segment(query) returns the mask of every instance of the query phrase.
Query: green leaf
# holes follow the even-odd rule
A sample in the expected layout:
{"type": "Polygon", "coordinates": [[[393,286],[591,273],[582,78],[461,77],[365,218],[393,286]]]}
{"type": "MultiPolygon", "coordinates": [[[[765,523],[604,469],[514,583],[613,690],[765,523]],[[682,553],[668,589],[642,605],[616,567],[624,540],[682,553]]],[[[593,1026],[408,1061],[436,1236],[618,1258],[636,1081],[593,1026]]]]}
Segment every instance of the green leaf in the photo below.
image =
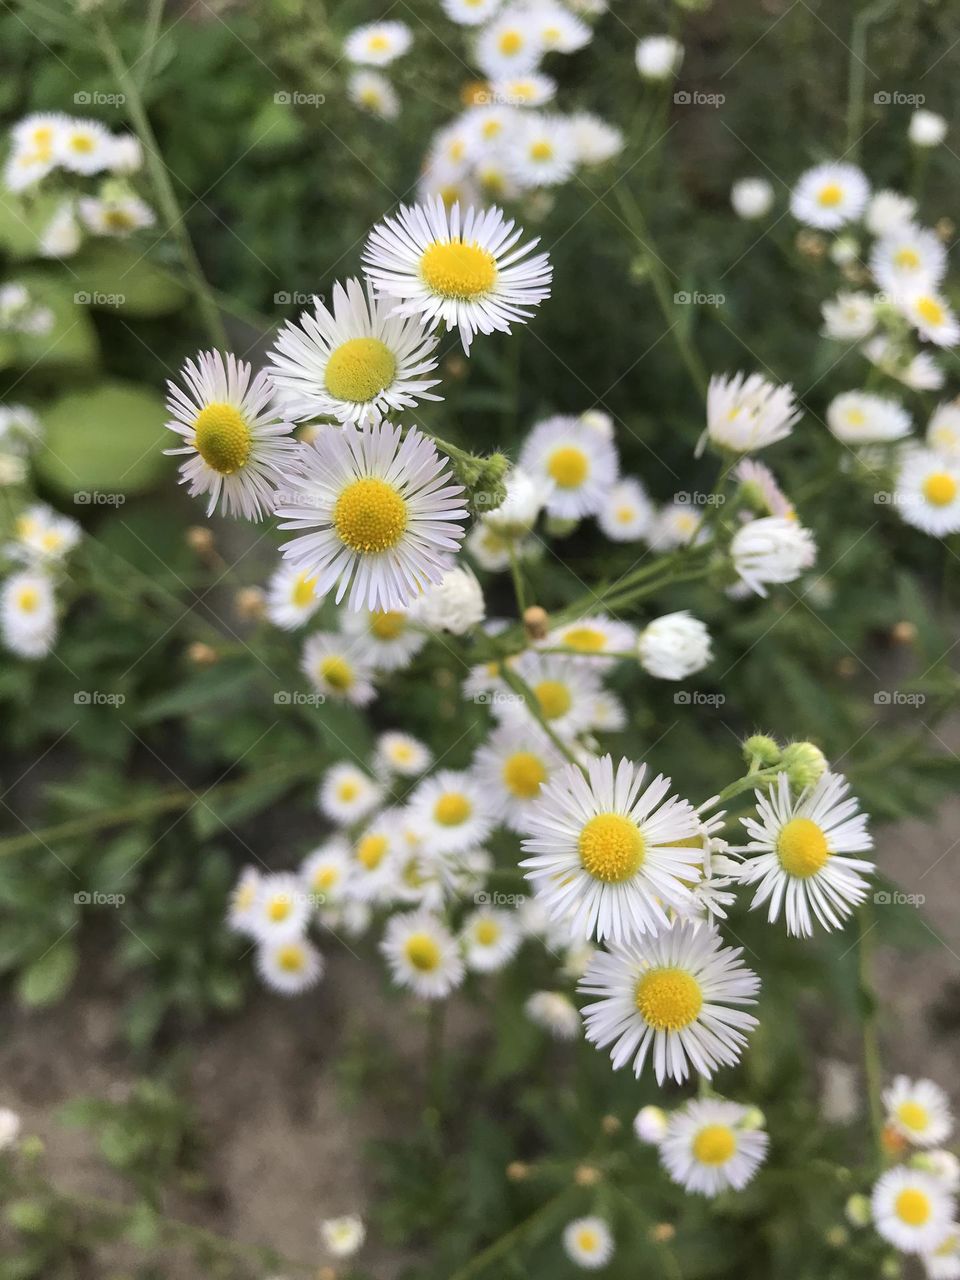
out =
{"type": "Polygon", "coordinates": [[[72,983],[76,971],[78,960],[77,950],[72,940],[62,939],[26,968],[19,977],[17,984],[17,996],[22,1003],[34,1007],[50,1005],[62,998],[72,983]]]}
{"type": "Polygon", "coordinates": [[[0,368],[11,367],[21,368],[28,372],[67,368],[88,370],[99,362],[99,346],[95,328],[90,317],[90,307],[77,303],[72,283],[57,279],[42,271],[17,272],[16,281],[25,285],[36,304],[48,308],[53,314],[52,328],[41,334],[5,334],[0,337],[0,368]]]}
{"type": "Polygon", "coordinates": [[[23,259],[37,256],[39,248],[39,239],[63,201],[62,194],[37,192],[30,198],[19,198],[11,193],[6,193],[0,204],[0,245],[8,256],[15,259],[23,259]]]}
{"type": "Polygon", "coordinates": [[[162,452],[165,442],[165,410],[160,396],[139,386],[109,380],[91,389],[70,392],[40,411],[45,427],[45,448],[36,461],[41,478],[64,495],[99,493],[121,495],[138,492],[150,486],[168,466],[162,452]]]}

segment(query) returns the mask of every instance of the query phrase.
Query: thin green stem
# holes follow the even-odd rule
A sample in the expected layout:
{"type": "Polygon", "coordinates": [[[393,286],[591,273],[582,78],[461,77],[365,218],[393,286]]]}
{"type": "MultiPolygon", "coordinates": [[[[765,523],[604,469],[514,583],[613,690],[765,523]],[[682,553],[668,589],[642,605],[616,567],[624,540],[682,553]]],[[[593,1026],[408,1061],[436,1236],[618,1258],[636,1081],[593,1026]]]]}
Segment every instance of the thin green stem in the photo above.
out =
{"type": "Polygon", "coordinates": [[[872,1132],[878,1158],[882,1158],[883,1105],[882,1100],[882,1070],[877,1023],[877,1004],[872,981],[872,957],[873,945],[872,932],[875,926],[869,905],[865,903],[859,908],[857,949],[858,977],[862,1010],[862,1036],[864,1067],[872,1132]]]}
{"type": "Polygon", "coordinates": [[[716,803],[720,804],[743,792],[776,780],[779,768],[776,766],[754,771],[734,781],[721,791],[717,797],[716,803]]]}
{"type": "Polygon", "coordinates": [[[577,767],[583,767],[568,745],[554,730],[542,713],[536,694],[517,672],[509,667],[509,663],[504,663],[501,668],[504,679],[508,686],[523,698],[530,713],[539,724],[552,743],[569,762],[577,767]]]}
{"type": "Polygon", "coordinates": [[[149,0],[141,44],[141,51],[136,64],[139,68],[137,78],[141,88],[147,84],[152,73],[155,49],[160,39],[160,31],[166,0],[149,0]]]}
{"type": "Polygon", "coordinates": [[[539,1226],[551,1219],[567,1201],[572,1193],[567,1188],[548,1201],[526,1219],[500,1237],[496,1241],[451,1275],[448,1280],[468,1280],[483,1273],[489,1266],[510,1254],[513,1249],[521,1244],[523,1239],[535,1226],[539,1226]]]}
{"type": "Polygon", "coordinates": [[[878,0],[873,4],[867,6],[855,15],[852,26],[849,49],[850,53],[848,79],[846,158],[855,162],[859,153],[859,143],[862,136],[865,102],[865,77],[867,69],[867,36],[869,27],[880,21],[895,9],[897,0],[878,0]]]}

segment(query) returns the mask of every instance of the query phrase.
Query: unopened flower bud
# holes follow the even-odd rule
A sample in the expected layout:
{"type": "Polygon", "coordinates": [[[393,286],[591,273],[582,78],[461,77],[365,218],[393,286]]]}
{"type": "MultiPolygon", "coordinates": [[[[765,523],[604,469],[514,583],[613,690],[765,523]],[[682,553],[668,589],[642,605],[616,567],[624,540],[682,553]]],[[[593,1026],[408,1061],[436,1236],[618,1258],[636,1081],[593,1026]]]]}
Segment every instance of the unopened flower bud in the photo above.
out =
{"type": "Polygon", "coordinates": [[[237,615],[242,619],[254,621],[261,619],[265,614],[265,596],[263,591],[256,587],[246,587],[238,590],[234,598],[234,608],[237,615]]]}
{"type": "Polygon", "coordinates": [[[798,789],[814,785],[827,770],[828,766],[827,760],[820,749],[809,741],[789,743],[783,750],[781,762],[783,769],[788,775],[791,785],[798,789]]]}
{"type": "Polygon", "coordinates": [[[917,638],[918,630],[915,624],[908,620],[901,620],[896,623],[891,630],[890,637],[893,644],[904,646],[912,646],[917,638]]]}
{"type": "Polygon", "coordinates": [[[849,1240],[849,1233],[842,1225],[837,1224],[827,1229],[824,1235],[825,1242],[830,1247],[839,1249],[845,1247],[849,1240]]]}
{"type": "Polygon", "coordinates": [[[213,532],[205,526],[191,526],[186,530],[185,537],[188,547],[202,557],[207,556],[215,550],[215,540],[213,532]]]}
{"type": "Polygon", "coordinates": [[[596,1186],[602,1179],[602,1174],[600,1170],[594,1166],[585,1164],[581,1164],[575,1169],[574,1179],[577,1185],[584,1187],[596,1186]]]}
{"type": "Polygon", "coordinates": [[[869,1225],[872,1219],[870,1199],[866,1195],[857,1193],[848,1198],[845,1208],[845,1215],[850,1224],[857,1227],[865,1227],[869,1225]]]}
{"type": "Polygon", "coordinates": [[[673,1224],[666,1222],[661,1222],[656,1224],[650,1229],[649,1236],[650,1240],[656,1244],[668,1244],[676,1237],[676,1229],[673,1224]]]}
{"type": "Polygon", "coordinates": [[[530,1173],[530,1167],[526,1162],[520,1161],[513,1161],[508,1164],[506,1171],[507,1178],[511,1181],[517,1182],[522,1181],[528,1178],[530,1173]]]}
{"type": "Polygon", "coordinates": [[[609,1136],[617,1135],[622,1127],[621,1122],[618,1117],[611,1115],[605,1115],[600,1122],[604,1133],[609,1136]]]}
{"type": "Polygon", "coordinates": [[[211,646],[203,642],[195,642],[187,647],[186,655],[189,662],[193,665],[200,667],[208,667],[216,664],[219,660],[219,653],[211,646]]]}
{"type": "Polygon", "coordinates": [[[537,605],[533,605],[524,610],[523,621],[526,634],[530,640],[537,641],[545,639],[549,630],[549,616],[546,610],[537,605]]]}
{"type": "Polygon", "coordinates": [[[749,765],[755,760],[764,768],[772,767],[780,762],[781,756],[781,749],[777,742],[771,737],[758,734],[750,737],[744,741],[742,749],[744,758],[749,765]]]}

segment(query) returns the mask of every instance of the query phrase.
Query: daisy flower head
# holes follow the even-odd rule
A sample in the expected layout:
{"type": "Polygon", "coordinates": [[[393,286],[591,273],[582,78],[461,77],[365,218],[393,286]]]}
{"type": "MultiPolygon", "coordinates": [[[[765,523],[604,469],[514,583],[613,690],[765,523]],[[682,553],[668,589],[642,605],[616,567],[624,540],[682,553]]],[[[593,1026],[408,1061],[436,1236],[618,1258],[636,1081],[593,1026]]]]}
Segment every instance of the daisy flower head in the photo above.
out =
{"type": "Polygon", "coordinates": [[[19,514],[14,523],[14,541],[6,548],[14,559],[35,564],[51,564],[62,560],[80,541],[82,530],[77,522],[58,513],[52,508],[42,503],[32,505],[19,514]]]}
{"type": "Polygon", "coordinates": [[[306,928],[312,909],[312,902],[299,877],[294,873],[280,872],[263,875],[260,879],[254,908],[250,918],[250,932],[262,943],[277,943],[299,938],[306,928]]]}
{"type": "Polygon", "coordinates": [[[635,52],[635,60],[638,72],[643,79],[657,82],[672,79],[679,71],[684,55],[684,47],[670,35],[654,35],[639,40],[635,52]]]}
{"type": "Polygon", "coordinates": [[[463,537],[461,522],[468,518],[461,485],[454,484],[444,456],[414,427],[401,439],[401,429],[385,422],[367,427],[320,430],[312,446],[302,446],[298,456],[300,473],[286,478],[285,502],[277,511],[283,529],[300,532],[282,547],[286,557],[317,580],[317,592],[323,596],[335,586],[338,604],[349,589],[349,609],[402,610],[429,584],[440,581],[463,537]]]}
{"type": "Polygon", "coordinates": [[[750,458],[744,458],[737,465],[733,473],[738,483],[741,495],[752,509],[763,514],[791,518],[795,515],[793,505],[781,488],[772,471],[762,463],[750,458]]]}
{"type": "Polygon", "coordinates": [[[573,136],[566,118],[545,113],[531,113],[523,117],[508,143],[508,157],[514,179],[521,188],[536,188],[556,186],[565,182],[571,177],[576,165],[576,153],[573,136]]]}
{"type": "Polygon", "coordinates": [[[450,328],[458,328],[465,353],[477,333],[510,332],[511,323],[527,321],[534,307],[549,296],[552,271],[547,253],[531,255],[539,241],[535,239],[517,247],[524,233],[495,206],[482,210],[471,207],[462,212],[459,203],[448,210],[438,197],[425,204],[401,208],[396,217],[389,218],[373,229],[364,251],[364,267],[378,293],[400,300],[396,309],[401,315],[421,315],[431,331],[443,322],[450,328]]]}
{"type": "Polygon", "coordinates": [[[4,164],[3,175],[4,186],[13,193],[19,193],[41,181],[56,167],[57,162],[52,149],[21,146],[14,146],[10,151],[4,164]]]}
{"type": "Polygon", "coordinates": [[[483,791],[471,773],[448,770],[439,770],[420,784],[410,800],[409,813],[411,823],[421,834],[427,851],[439,854],[465,853],[480,846],[494,826],[494,815],[483,791]]]}
{"type": "Polygon", "coordinates": [[[324,1246],[331,1255],[338,1258],[352,1257],[362,1246],[366,1237],[366,1229],[361,1216],[354,1214],[323,1220],[320,1224],[320,1233],[324,1246]]]}
{"type": "Polygon", "coordinates": [[[713,375],[710,380],[707,397],[707,435],[716,445],[741,453],[765,447],[788,436],[802,415],[791,385],[778,386],[756,373],[749,375],[739,373],[732,376],[713,375]]]}
{"type": "Polygon", "coordinates": [[[564,993],[551,991],[536,991],[525,1001],[524,1010],[529,1020],[558,1040],[572,1040],[581,1034],[581,1020],[579,1012],[571,1000],[564,993]]]}
{"type": "Polygon", "coordinates": [[[657,513],[647,538],[651,547],[656,550],[665,550],[694,543],[700,536],[704,516],[690,503],[676,500],[664,507],[657,513]]]}
{"type": "Polygon", "coordinates": [[[931,1251],[922,1255],[922,1260],[928,1280],[958,1280],[960,1276],[960,1223],[954,1222],[950,1227],[947,1234],[939,1245],[931,1251]]]}
{"type": "MultiPolygon", "coordinates": [[[[561,655],[542,654],[529,648],[514,662],[513,669],[526,683],[534,697],[539,715],[561,739],[572,739],[591,725],[594,701],[601,690],[599,673],[581,660],[561,655]]],[[[533,712],[527,705],[526,698],[514,694],[493,699],[491,706],[498,719],[508,724],[536,722],[533,712]]]]}
{"type": "Polygon", "coordinates": [[[536,70],[544,50],[531,11],[512,5],[504,9],[485,26],[476,39],[474,53],[476,64],[491,81],[507,76],[526,74],[536,70]]]}
{"type": "Polygon", "coordinates": [[[573,147],[575,162],[580,165],[593,166],[604,164],[622,151],[625,145],[623,132],[616,126],[589,112],[577,112],[568,117],[568,127],[573,147]]]}
{"type": "Polygon", "coordinates": [[[941,1087],[931,1080],[921,1079],[915,1081],[904,1075],[898,1075],[882,1096],[886,1112],[886,1122],[901,1136],[915,1146],[934,1147],[946,1141],[952,1132],[953,1123],[948,1096],[941,1087]]]}
{"type": "Polygon", "coordinates": [[[928,424],[926,434],[926,444],[930,450],[955,459],[960,458],[960,403],[954,401],[940,404],[933,413],[928,424]]]}
{"type": "Polygon", "coordinates": [[[899,472],[894,498],[899,513],[905,522],[934,537],[941,537],[960,531],[960,458],[953,458],[925,449],[915,449],[908,454],[899,472]]]}
{"type": "Polygon", "coordinates": [[[152,208],[137,196],[129,194],[107,199],[81,197],[76,204],[81,221],[92,235],[124,238],[136,231],[155,225],[156,216],[152,208]]]}
{"type": "Polygon", "coordinates": [[[869,232],[876,237],[881,237],[897,231],[902,227],[913,223],[917,208],[916,200],[893,190],[886,189],[875,193],[872,197],[868,206],[864,221],[869,232]]]}
{"type": "Polygon", "coordinates": [[[511,563],[511,553],[521,559],[529,548],[529,542],[518,543],[516,539],[505,537],[481,520],[476,523],[467,535],[465,547],[469,555],[481,569],[494,573],[502,572],[508,569],[511,563]]]}
{"type": "Polygon", "coordinates": [[[173,456],[187,455],[180,467],[180,483],[188,485],[190,497],[208,494],[207,516],[211,516],[219,503],[222,513],[259,521],[274,504],[276,488],[283,480],[299,446],[291,437],[293,424],[279,419],[272,406],[273,390],[263,371],[251,380],[251,367],[228,353],[225,361],[221,353],[211,350],[185,362],[181,375],[187,390],[170,381],[168,385],[167,409],[171,416],[167,426],[183,438],[182,446],[164,451],[173,456]]]}
{"type": "Polygon", "coordinates": [[[741,820],[751,840],[738,851],[747,855],[740,872],[741,883],[759,885],[750,907],[755,909],[768,903],[768,920],[772,923],[785,913],[788,935],[812,936],[814,919],[827,931],[840,927],[863,900],[869,886],[862,874],[874,871],[874,863],[848,855],[869,851],[873,842],[855,797],[846,796],[850,786],[841,775],[826,773],[794,799],[786,773],[781,773],[765,795],[757,791],[757,819],[746,817],[741,820]]]}
{"type": "Polygon", "coordinates": [[[760,177],[750,177],[739,180],[732,185],[730,196],[731,206],[739,218],[750,221],[764,217],[768,214],[774,203],[774,193],[772,185],[767,179],[760,177]]]}
{"type": "Polygon", "coordinates": [[[625,656],[636,644],[636,632],[630,625],[601,615],[594,615],[579,619],[551,630],[542,644],[548,648],[561,647],[575,650],[575,656],[591,665],[594,670],[603,671],[611,669],[619,657],[625,656]]]}
{"type": "Polygon", "coordinates": [[[583,1008],[586,1038],[600,1048],[611,1046],[612,1067],[616,1070],[629,1063],[638,1079],[649,1057],[659,1085],[668,1076],[681,1083],[692,1070],[709,1078],[721,1066],[734,1066],[757,1019],[737,1006],[754,1004],[759,985],[757,975],[741,963],[742,949],[725,947],[715,925],[692,920],[677,920],[656,935],[598,952],[585,972],[578,990],[597,999],[583,1008]]]}
{"type": "Polygon", "coordinates": [[[537,724],[528,718],[525,722],[505,724],[494,730],[474,758],[471,771],[492,813],[513,831],[522,832],[531,807],[540,796],[543,785],[558,773],[562,763],[560,754],[537,724]]]}
{"type": "Polygon", "coordinates": [[[39,252],[43,257],[64,259],[71,256],[78,251],[82,242],[81,230],[76,217],[73,201],[67,200],[61,204],[45,227],[39,241],[39,252]]]}
{"type": "Polygon", "coordinates": [[[840,291],[834,299],[825,300],[821,308],[824,321],[823,335],[838,341],[857,341],[866,337],[873,332],[877,322],[875,297],[862,292],[840,291]]]}
{"type": "Polygon", "coordinates": [[[347,83],[347,92],[350,99],[356,106],[382,120],[389,121],[395,120],[400,115],[400,100],[389,80],[379,72],[371,70],[362,70],[351,73],[347,83]]]}
{"type": "Polygon", "coordinates": [[[302,937],[293,937],[283,941],[262,941],[257,948],[256,967],[261,978],[268,987],[280,994],[290,996],[298,995],[315,985],[323,975],[324,965],[322,956],[314,945],[302,937]]]}
{"type": "Polygon", "coordinates": [[[531,532],[536,523],[552,485],[546,485],[531,476],[519,466],[513,466],[505,478],[506,496],[500,505],[482,516],[483,523],[506,539],[519,538],[531,532]]]}
{"type": "Polygon", "coordinates": [[[953,1197],[932,1173],[900,1166],[885,1171],[874,1186],[871,1197],[873,1224],[880,1236],[904,1253],[931,1253],[941,1244],[949,1233],[956,1213],[956,1204],[953,1197]]]}
{"type": "Polygon", "coordinates": [[[230,894],[226,919],[228,927],[235,932],[243,934],[250,934],[254,933],[253,924],[256,913],[261,882],[261,873],[254,867],[248,866],[241,874],[230,894]]]}
{"type": "Polygon", "coordinates": [[[920,337],[938,346],[953,347],[960,341],[960,325],[954,312],[944,297],[933,289],[922,287],[899,295],[896,299],[897,308],[916,329],[920,337]]]}
{"type": "Polygon", "coordinates": [[[943,116],[925,109],[918,109],[912,115],[909,123],[908,132],[909,141],[915,146],[924,148],[938,146],[943,142],[947,132],[947,121],[943,116]]]}
{"type": "Polygon", "coordinates": [[[769,516],[749,521],[735,533],[730,548],[733,565],[741,581],[752,591],[762,596],[767,596],[766,583],[780,584],[792,582],[815,563],[817,551],[813,535],[793,518],[769,516]]]}
{"type": "Polygon", "coordinates": [[[110,160],[109,167],[112,173],[128,175],[138,172],[143,166],[143,148],[138,138],[132,134],[112,135],[110,150],[110,160]]]}
{"type": "Polygon", "coordinates": [[[669,1117],[666,1134],[660,1145],[661,1160],[671,1179],[690,1193],[713,1197],[728,1189],[741,1190],[752,1180],[767,1155],[768,1135],[752,1123],[754,1109],[720,1099],[691,1100],[669,1117]]]}
{"type": "Polygon", "coordinates": [[[710,633],[705,624],[685,610],[662,616],[649,623],[640,634],[637,649],[640,664],[647,673],[657,678],[674,681],[684,679],[703,669],[713,658],[710,633]]]}
{"type": "Polygon", "coordinates": [[[867,203],[870,193],[869,183],[862,171],[857,166],[842,162],[826,162],[813,167],[802,174],[791,193],[791,211],[796,219],[808,226],[824,230],[833,230],[860,217],[867,203]]]}
{"type": "Polygon", "coordinates": [[[345,57],[354,64],[377,66],[388,65],[408,51],[412,43],[412,34],[408,25],[398,21],[388,21],[362,25],[349,33],[344,42],[345,57]]]}
{"type": "Polygon", "coordinates": [[[464,968],[457,941],[438,917],[425,910],[393,915],[388,924],[381,946],[394,982],[424,999],[443,999],[463,982],[464,968]]]}
{"type": "Polygon", "coordinates": [[[464,162],[469,160],[475,171],[477,163],[482,157],[499,154],[504,141],[517,126],[518,114],[507,98],[502,98],[492,86],[490,93],[491,102],[473,107],[464,114],[460,136],[464,162]]]}
{"type": "Polygon", "coordinates": [[[514,912],[483,905],[466,917],[461,928],[461,941],[464,951],[466,967],[472,971],[484,973],[497,971],[509,963],[519,949],[523,936],[514,912]]]}
{"type": "Polygon", "coordinates": [[[356,900],[370,903],[387,901],[400,857],[404,851],[405,836],[396,810],[385,810],[375,818],[357,838],[351,849],[351,872],[348,884],[349,896],[356,900]]]}
{"type": "Polygon", "coordinates": [[[658,1146],[666,1135],[668,1122],[668,1113],[661,1108],[653,1105],[649,1105],[640,1109],[634,1118],[632,1127],[638,1140],[649,1145],[658,1146]]]}
{"type": "Polygon", "coordinates": [[[502,0],[441,0],[442,7],[448,18],[459,25],[468,26],[479,26],[489,21],[500,7],[502,0]]]}
{"type": "Polygon", "coordinates": [[[442,399],[430,391],[440,380],[426,377],[438,367],[433,355],[439,339],[426,332],[419,318],[394,315],[391,302],[377,299],[355,279],[333,286],[332,311],[318,297],[313,312],[304,311],[297,323],[287,323],[279,332],[268,372],[285,412],[297,421],[325,417],[358,424],[381,421],[388,414],[415,407],[419,401],[442,399]]]}
{"type": "Polygon", "coordinates": [[[605,1267],[613,1256],[615,1248],[612,1232],[604,1219],[594,1216],[588,1216],[573,1220],[564,1229],[562,1238],[564,1250],[569,1260],[580,1268],[593,1270],[605,1267]]]}
{"type": "Polygon", "coordinates": [[[527,819],[528,836],[521,842],[527,857],[521,864],[553,918],[569,919],[572,935],[621,943],[668,927],[667,907],[683,907],[691,901],[691,885],[701,878],[702,850],[686,845],[699,831],[698,815],[687,801],[668,794],[671,780],[660,775],[645,787],[646,767],[623,759],[615,769],[611,755],[588,761],[586,772],[568,763],[544,786],[527,819]]]}
{"type": "Polygon", "coordinates": [[[501,77],[491,83],[490,94],[494,102],[504,104],[514,108],[536,108],[544,105],[554,98],[557,87],[556,80],[540,72],[534,71],[523,75],[501,77]]]}
{"type": "Polygon", "coordinates": [[[947,250],[934,231],[907,222],[893,228],[875,242],[870,258],[870,271],[882,289],[893,296],[919,288],[935,289],[943,279],[947,268],[947,250]]]}
{"type": "Polygon", "coordinates": [[[53,647],[57,633],[56,603],[52,583],[46,574],[29,570],[8,576],[0,589],[0,640],[6,648],[18,656],[27,659],[43,658],[53,647]]]}
{"type": "Polygon", "coordinates": [[[409,734],[398,731],[387,731],[380,735],[376,742],[375,759],[378,770],[384,774],[402,777],[418,777],[430,767],[433,758],[430,749],[423,742],[409,734]]]}
{"type": "Polygon", "coordinates": [[[271,576],[267,586],[266,611],[268,619],[276,626],[284,630],[294,630],[304,625],[322,605],[322,598],[316,594],[316,580],[295,566],[281,563],[271,576]]]}
{"type": "Polygon", "coordinates": [[[862,348],[862,354],[873,364],[881,369],[884,373],[914,390],[938,390],[943,387],[945,379],[943,370],[929,352],[921,351],[910,357],[905,355],[900,345],[883,334],[877,334],[869,339],[862,348]]]}
{"type": "Polygon", "coordinates": [[[464,635],[483,621],[486,611],[482,588],[473,572],[469,568],[454,566],[443,573],[439,581],[427,588],[417,600],[414,607],[415,617],[421,625],[435,632],[445,631],[455,635],[464,635]]]}
{"type": "Polygon", "coordinates": [[[102,171],[110,167],[113,151],[113,139],[108,130],[97,121],[65,117],[54,133],[53,146],[56,161],[71,172],[87,175],[102,171]]]}
{"type": "Polygon", "coordinates": [[[871,393],[854,391],[837,395],[827,408],[826,419],[829,429],[836,438],[847,444],[871,444],[895,441],[909,435],[912,429],[912,417],[898,401],[871,393]]]}
{"type": "Polygon", "coordinates": [[[607,505],[618,472],[619,462],[615,445],[602,437],[580,419],[559,414],[542,421],[532,429],[521,450],[519,466],[536,480],[553,485],[544,507],[549,515],[564,519],[577,519],[596,514],[607,505]]]}
{"type": "Polygon", "coordinates": [[[332,633],[314,633],[305,642],[301,657],[301,668],[318,693],[335,701],[341,701],[362,707],[376,698],[376,691],[372,682],[373,669],[363,655],[356,651],[356,647],[346,643],[346,637],[332,633]]]}
{"type": "Polygon", "coordinates": [[[609,490],[596,515],[597,524],[602,532],[609,540],[617,542],[635,542],[645,539],[652,529],[656,516],[655,508],[640,480],[630,477],[624,477],[615,483],[609,490]]]}
{"type": "Polygon", "coordinates": [[[40,420],[36,414],[25,405],[10,404],[12,405],[0,405],[0,445],[4,452],[11,452],[18,455],[30,453],[42,438],[43,430],[40,420]]]}
{"type": "Polygon", "coordinates": [[[568,9],[550,0],[541,0],[529,10],[538,37],[544,52],[572,53],[586,46],[592,40],[592,32],[590,27],[568,9]]]}
{"type": "Polygon", "coordinates": [[[311,852],[304,860],[299,869],[300,878],[307,893],[312,896],[315,906],[325,907],[342,899],[348,887],[351,873],[351,849],[349,843],[341,837],[334,837],[311,852]]]}
{"type": "Polygon", "coordinates": [[[382,801],[384,789],[361,769],[349,762],[341,762],[332,766],[325,774],[318,793],[318,806],[323,814],[341,826],[349,826],[361,821],[371,813],[382,801]]]}
{"type": "Polygon", "coordinates": [[[400,609],[385,611],[379,610],[343,611],[340,619],[344,632],[354,638],[356,650],[370,666],[379,671],[393,671],[406,668],[427,642],[428,636],[416,627],[414,616],[410,611],[400,609]]]}

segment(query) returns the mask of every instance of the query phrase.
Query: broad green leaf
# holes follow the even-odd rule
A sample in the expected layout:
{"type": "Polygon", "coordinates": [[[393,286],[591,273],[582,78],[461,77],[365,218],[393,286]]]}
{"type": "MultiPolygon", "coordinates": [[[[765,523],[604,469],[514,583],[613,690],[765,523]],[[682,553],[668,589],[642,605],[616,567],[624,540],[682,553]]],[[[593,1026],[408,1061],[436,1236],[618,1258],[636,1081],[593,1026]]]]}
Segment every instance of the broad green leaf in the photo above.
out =
{"type": "Polygon", "coordinates": [[[139,240],[135,243],[98,241],[88,245],[70,263],[76,293],[86,293],[91,308],[117,312],[122,318],[133,319],[163,315],[176,310],[183,305],[187,297],[187,290],[174,276],[155,265],[143,254],[146,247],[139,240]]]}

